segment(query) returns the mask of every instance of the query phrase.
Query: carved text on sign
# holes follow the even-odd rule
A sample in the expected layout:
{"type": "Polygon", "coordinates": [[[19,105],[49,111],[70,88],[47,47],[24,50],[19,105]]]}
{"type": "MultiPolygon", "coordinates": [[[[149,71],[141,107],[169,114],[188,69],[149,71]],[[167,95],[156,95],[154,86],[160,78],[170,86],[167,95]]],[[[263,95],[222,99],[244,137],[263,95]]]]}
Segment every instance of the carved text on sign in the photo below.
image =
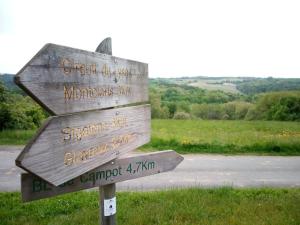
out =
{"type": "Polygon", "coordinates": [[[120,67],[114,69],[109,66],[110,65],[104,64],[101,71],[101,74],[106,77],[114,76],[119,78],[124,77],[126,78],[131,76],[135,75],[139,75],[137,74],[136,74],[135,69],[132,68],[120,67]]]}
{"type": "Polygon", "coordinates": [[[63,138],[64,142],[71,141],[79,141],[83,138],[94,136],[100,134],[105,131],[116,128],[122,128],[129,125],[127,124],[128,120],[127,117],[123,116],[114,116],[111,121],[107,121],[91,124],[86,125],[81,127],[66,127],[62,128],[61,133],[63,134],[63,138]]]}
{"type": "Polygon", "coordinates": [[[22,68],[15,78],[15,82],[28,94],[32,97],[51,114],[56,115],[60,115],[72,113],[112,107],[130,104],[140,102],[145,102],[149,100],[148,91],[148,65],[144,63],[103,54],[92,52],[51,44],[47,44],[22,68]]]}
{"type": "Polygon", "coordinates": [[[63,58],[61,61],[61,67],[65,75],[69,75],[73,72],[79,73],[82,75],[92,75],[97,73],[97,67],[95,63],[88,64],[88,63],[75,62],[73,59],[63,58]]]}
{"type": "Polygon", "coordinates": [[[66,152],[64,156],[64,163],[66,166],[70,166],[74,164],[78,164],[93,158],[106,152],[112,150],[116,150],[121,146],[128,144],[134,141],[136,135],[132,134],[126,134],[124,135],[120,135],[112,138],[110,143],[106,143],[98,145],[98,146],[83,150],[74,152],[70,151],[71,152],[66,152]]]}
{"type": "Polygon", "coordinates": [[[124,85],[112,86],[106,85],[108,86],[100,86],[94,87],[88,86],[88,87],[73,85],[70,86],[64,85],[64,97],[65,101],[77,100],[92,99],[115,96],[130,96],[132,93],[131,87],[124,85]]]}
{"type": "MultiPolygon", "coordinates": [[[[137,174],[149,171],[156,170],[157,164],[155,161],[140,160],[142,161],[134,161],[129,163],[122,166],[117,166],[110,169],[102,170],[97,170],[89,172],[86,173],[80,176],[79,179],[81,184],[90,183],[94,185],[97,181],[104,180],[106,181],[110,179],[118,179],[118,177],[122,176],[126,177],[131,176],[136,176],[137,174]]],[[[33,179],[32,182],[32,191],[33,193],[38,192],[50,191],[51,190],[51,186],[46,182],[37,177],[37,178],[33,179]]],[[[71,180],[66,182],[58,186],[59,188],[63,188],[67,186],[72,186],[76,183],[74,183],[74,179],[71,180]]]]}
{"type": "MultiPolygon", "coordinates": [[[[66,58],[62,58],[60,62],[60,66],[62,70],[65,75],[78,74],[78,73],[83,76],[86,75],[97,75],[98,71],[97,65],[96,63],[78,62],[73,59],[66,58]]],[[[117,67],[113,68],[111,67],[107,64],[103,64],[103,65],[99,73],[105,77],[111,76],[115,76],[119,78],[122,77],[128,77],[134,75],[138,75],[136,74],[135,73],[135,69],[131,68],[123,67],[117,67]]]]}

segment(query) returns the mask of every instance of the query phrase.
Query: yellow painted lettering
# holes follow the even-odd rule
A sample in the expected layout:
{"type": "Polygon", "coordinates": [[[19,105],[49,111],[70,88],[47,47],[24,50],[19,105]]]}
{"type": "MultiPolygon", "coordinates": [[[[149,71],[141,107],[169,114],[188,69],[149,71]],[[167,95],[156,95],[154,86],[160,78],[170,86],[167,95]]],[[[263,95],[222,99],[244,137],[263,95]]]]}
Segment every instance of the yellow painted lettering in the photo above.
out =
{"type": "Polygon", "coordinates": [[[73,154],[74,153],[67,152],[66,154],[65,152],[64,163],[64,164],[68,166],[72,165],[74,161],[73,154]]]}

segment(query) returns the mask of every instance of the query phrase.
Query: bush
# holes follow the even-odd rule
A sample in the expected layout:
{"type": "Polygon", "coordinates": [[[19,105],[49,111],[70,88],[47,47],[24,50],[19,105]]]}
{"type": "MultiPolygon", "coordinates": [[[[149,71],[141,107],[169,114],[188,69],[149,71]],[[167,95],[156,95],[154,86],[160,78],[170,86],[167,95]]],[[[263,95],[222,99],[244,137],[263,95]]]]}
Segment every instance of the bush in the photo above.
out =
{"type": "Polygon", "coordinates": [[[170,115],[169,110],[166,106],[162,107],[161,102],[161,95],[160,97],[159,93],[151,92],[150,94],[151,112],[151,117],[154,118],[161,118],[165,119],[169,118],[170,115]]]}
{"type": "Polygon", "coordinates": [[[231,117],[227,114],[225,114],[222,116],[222,120],[229,120],[230,118],[231,117]]]}
{"type": "Polygon", "coordinates": [[[217,120],[222,119],[225,113],[223,107],[223,105],[219,104],[194,104],[196,105],[192,105],[192,109],[191,111],[193,116],[203,119],[215,119],[217,120]]]}
{"type": "Polygon", "coordinates": [[[174,103],[167,103],[166,106],[168,108],[169,114],[171,118],[173,117],[177,110],[177,105],[174,103]]]}
{"type": "Polygon", "coordinates": [[[189,114],[185,112],[176,112],[173,118],[174,119],[182,120],[189,119],[191,118],[190,114],[189,114]]]}
{"type": "Polygon", "coordinates": [[[263,94],[259,96],[256,106],[251,108],[247,114],[246,119],[255,120],[271,120],[294,121],[300,121],[300,91],[288,91],[286,92],[276,92],[263,94]]]}
{"type": "Polygon", "coordinates": [[[250,107],[245,117],[245,120],[258,120],[259,117],[260,119],[260,116],[257,110],[255,105],[251,106],[253,107],[250,107]]]}
{"type": "Polygon", "coordinates": [[[42,108],[32,101],[30,97],[24,97],[21,95],[9,92],[5,89],[1,88],[0,84],[0,96],[2,96],[2,100],[0,104],[0,130],[9,129],[33,129],[38,128],[41,124],[42,120],[44,120],[47,116],[46,112],[42,108]]]}
{"type": "Polygon", "coordinates": [[[224,110],[226,114],[227,116],[228,114],[228,119],[233,120],[238,120],[245,119],[245,118],[247,114],[249,109],[251,108],[252,104],[250,103],[245,102],[241,102],[235,101],[237,102],[232,102],[226,103],[222,106],[224,106],[224,110]]]}

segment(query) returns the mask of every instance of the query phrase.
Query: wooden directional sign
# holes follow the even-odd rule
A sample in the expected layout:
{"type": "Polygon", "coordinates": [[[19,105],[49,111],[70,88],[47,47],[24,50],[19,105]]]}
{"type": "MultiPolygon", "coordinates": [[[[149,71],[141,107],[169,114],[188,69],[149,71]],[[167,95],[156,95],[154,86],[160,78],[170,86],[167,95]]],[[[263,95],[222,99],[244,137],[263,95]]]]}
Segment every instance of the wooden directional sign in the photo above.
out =
{"type": "Polygon", "coordinates": [[[52,114],[58,115],[70,113],[111,107],[133,103],[148,101],[148,65],[144,63],[133,61],[95,52],[90,52],[72,48],[51,44],[46,44],[24,67],[15,77],[15,82],[29,95],[52,114]]]}
{"type": "Polygon", "coordinates": [[[32,141],[23,150],[16,160],[16,164],[27,171],[32,173],[57,186],[84,173],[93,169],[113,159],[122,154],[132,150],[150,141],[150,105],[141,105],[138,106],[86,112],[50,118],[39,131],[32,141]]]}
{"type": "Polygon", "coordinates": [[[22,174],[21,183],[22,198],[24,202],[36,200],[49,197],[67,193],[95,187],[98,186],[137,178],[172,170],[183,160],[183,157],[171,150],[165,151],[145,154],[123,158],[119,158],[84,174],[57,187],[50,184],[36,176],[31,174],[22,174]]]}

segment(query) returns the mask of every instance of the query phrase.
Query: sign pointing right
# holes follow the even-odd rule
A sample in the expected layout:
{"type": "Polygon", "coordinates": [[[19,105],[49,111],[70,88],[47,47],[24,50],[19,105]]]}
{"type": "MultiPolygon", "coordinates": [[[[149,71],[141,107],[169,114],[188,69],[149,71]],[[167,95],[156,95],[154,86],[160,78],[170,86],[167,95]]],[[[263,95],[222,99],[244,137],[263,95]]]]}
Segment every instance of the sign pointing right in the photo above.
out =
{"type": "Polygon", "coordinates": [[[54,196],[67,193],[109,184],[142,177],[173,170],[184,158],[173,150],[168,150],[159,152],[142,154],[123,158],[119,158],[86,173],[59,186],[54,186],[47,182],[32,174],[22,174],[21,184],[22,196],[24,202],[31,201],[54,196]]]}

